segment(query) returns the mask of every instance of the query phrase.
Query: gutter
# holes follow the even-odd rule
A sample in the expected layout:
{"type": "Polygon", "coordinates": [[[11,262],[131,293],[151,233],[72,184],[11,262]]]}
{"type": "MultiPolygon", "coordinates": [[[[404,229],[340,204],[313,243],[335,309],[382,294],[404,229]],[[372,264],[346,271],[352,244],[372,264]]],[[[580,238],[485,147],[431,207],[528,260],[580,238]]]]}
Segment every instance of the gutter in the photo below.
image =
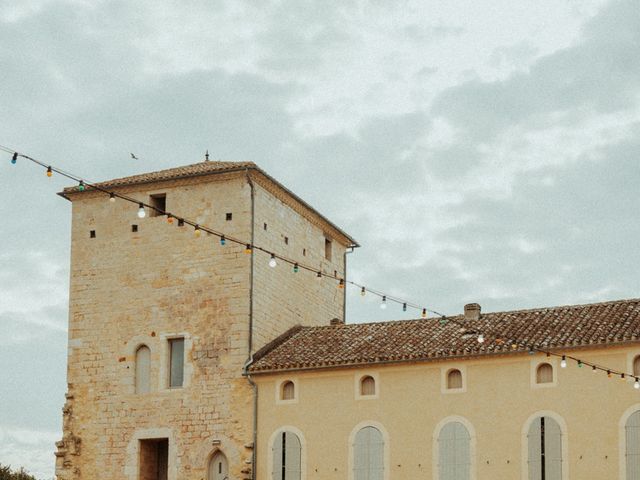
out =
{"type": "Polygon", "coordinates": [[[248,168],[245,171],[248,184],[250,186],[251,202],[251,245],[252,249],[250,258],[249,301],[249,322],[248,345],[248,356],[243,369],[243,373],[246,377],[253,390],[254,397],[253,406],[253,430],[252,435],[253,439],[252,458],[252,471],[251,476],[252,480],[256,480],[257,470],[257,435],[258,413],[258,391],[257,386],[251,377],[248,370],[249,365],[253,362],[253,310],[254,266],[254,253],[253,248],[255,237],[255,188],[250,176],[248,168]]]}

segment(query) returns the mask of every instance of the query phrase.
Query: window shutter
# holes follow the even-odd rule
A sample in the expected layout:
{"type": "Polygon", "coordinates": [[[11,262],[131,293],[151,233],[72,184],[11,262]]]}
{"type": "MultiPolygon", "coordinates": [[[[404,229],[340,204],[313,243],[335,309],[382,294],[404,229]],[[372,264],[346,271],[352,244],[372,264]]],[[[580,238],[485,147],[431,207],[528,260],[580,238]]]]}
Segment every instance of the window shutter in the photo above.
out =
{"type": "Polygon", "coordinates": [[[636,356],[633,363],[633,367],[634,375],[636,376],[640,376],[640,355],[636,356]]]}
{"type": "Polygon", "coordinates": [[[626,444],[625,448],[626,466],[626,480],[640,480],[640,410],[631,415],[627,421],[625,427],[625,434],[626,444]]]}
{"type": "Polygon", "coordinates": [[[545,422],[544,431],[545,459],[545,480],[562,480],[562,436],[560,427],[556,421],[549,417],[544,417],[545,422]]]}
{"type": "Polygon", "coordinates": [[[370,473],[369,480],[383,480],[384,466],[384,441],[381,433],[378,429],[371,427],[367,427],[370,429],[369,436],[369,441],[370,449],[369,456],[370,466],[369,471],[370,473]]]}
{"type": "Polygon", "coordinates": [[[282,465],[283,443],[283,433],[279,433],[276,437],[272,449],[273,463],[272,476],[272,480],[282,480],[282,465]]]}
{"type": "Polygon", "coordinates": [[[365,376],[361,381],[361,395],[375,395],[375,382],[374,378],[370,376],[365,376]]]}
{"type": "Polygon", "coordinates": [[[301,476],[301,444],[298,436],[290,432],[286,432],[285,462],[286,462],[285,468],[286,476],[286,480],[300,480],[301,476]]]}
{"type": "Polygon", "coordinates": [[[553,383],[553,368],[550,364],[546,363],[542,363],[537,367],[536,376],[536,381],[538,384],[547,383],[553,383]]]}
{"type": "Polygon", "coordinates": [[[447,389],[455,389],[462,388],[463,384],[462,379],[462,375],[460,370],[455,369],[448,372],[447,377],[447,389]]]}
{"type": "Polygon", "coordinates": [[[295,397],[295,386],[293,382],[291,381],[287,381],[283,384],[282,391],[282,399],[285,400],[293,400],[295,397]]]}
{"type": "Polygon", "coordinates": [[[384,441],[381,432],[374,427],[367,426],[360,430],[356,435],[353,446],[354,462],[354,480],[383,480],[384,472],[384,441]]]}
{"type": "Polygon", "coordinates": [[[438,461],[439,480],[468,480],[470,477],[471,460],[470,455],[470,436],[468,431],[464,425],[459,422],[450,422],[443,427],[439,434],[438,441],[439,456],[438,461]]]}
{"type": "Polygon", "coordinates": [[[541,443],[542,439],[541,434],[541,418],[536,418],[531,425],[527,436],[528,450],[528,462],[529,480],[541,480],[541,443]]]}

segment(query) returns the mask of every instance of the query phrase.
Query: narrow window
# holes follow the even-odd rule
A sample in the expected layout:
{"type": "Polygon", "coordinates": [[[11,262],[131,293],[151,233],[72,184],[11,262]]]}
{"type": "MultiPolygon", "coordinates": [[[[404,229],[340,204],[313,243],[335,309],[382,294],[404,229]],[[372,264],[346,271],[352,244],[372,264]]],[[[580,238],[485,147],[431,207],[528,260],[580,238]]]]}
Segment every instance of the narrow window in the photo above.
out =
{"type": "Polygon", "coordinates": [[[136,350],[135,359],[135,393],[140,394],[148,393],[150,390],[150,350],[146,345],[142,345],[136,350]]]}
{"type": "Polygon", "coordinates": [[[325,237],[325,258],[329,261],[333,260],[332,259],[332,241],[329,239],[325,237]]]}
{"type": "Polygon", "coordinates": [[[539,417],[534,420],[529,429],[527,438],[528,446],[528,464],[529,480],[562,480],[562,437],[560,428],[557,422],[549,417],[539,417]]]}
{"type": "Polygon", "coordinates": [[[208,480],[229,480],[228,463],[226,456],[222,452],[218,451],[211,459],[209,463],[208,470],[208,480]]]}
{"type": "Polygon", "coordinates": [[[297,435],[291,432],[280,432],[277,436],[272,447],[273,463],[272,480],[301,480],[301,442],[297,435]]]}
{"type": "Polygon", "coordinates": [[[543,363],[537,366],[536,373],[536,384],[553,383],[553,367],[547,363],[543,363]]]}
{"type": "Polygon", "coordinates": [[[158,439],[150,439],[140,440],[139,447],[139,473],[138,478],[141,480],[167,480],[168,470],[168,439],[164,438],[158,439]]]}
{"type": "Polygon", "coordinates": [[[232,221],[232,213],[228,212],[230,213],[226,213],[226,221],[232,221]]]}
{"type": "Polygon", "coordinates": [[[625,425],[625,451],[626,473],[626,480],[636,480],[640,479],[640,411],[637,411],[630,416],[625,425]]]}
{"type": "Polygon", "coordinates": [[[381,432],[376,428],[371,426],[367,426],[358,431],[355,437],[353,448],[353,454],[354,462],[353,471],[355,480],[383,480],[384,468],[384,441],[381,432]]]}
{"type": "Polygon", "coordinates": [[[470,435],[466,427],[461,422],[449,422],[441,430],[438,437],[438,476],[439,480],[469,480],[471,467],[470,435]]]}
{"type": "Polygon", "coordinates": [[[164,215],[160,212],[166,212],[166,194],[164,193],[158,194],[150,195],[149,203],[153,208],[150,209],[150,216],[153,217],[164,215]]]}
{"type": "Polygon", "coordinates": [[[91,230],[90,233],[90,238],[96,238],[96,232],[95,230],[91,230]]]}
{"type": "Polygon", "coordinates": [[[289,239],[286,235],[284,238],[284,242],[287,246],[289,243],[289,239]]]}
{"type": "Polygon", "coordinates": [[[264,222],[263,226],[263,230],[266,231],[268,227],[266,222],[265,224],[264,222]]]}
{"type": "Polygon", "coordinates": [[[291,400],[295,399],[295,384],[291,381],[286,381],[282,383],[281,392],[281,399],[284,400],[291,400]]]}
{"type": "Polygon", "coordinates": [[[366,376],[361,379],[360,386],[360,394],[363,396],[371,395],[375,395],[376,391],[375,381],[373,377],[369,376],[366,376]]]}
{"type": "Polygon", "coordinates": [[[639,355],[635,357],[633,363],[633,371],[635,376],[639,376],[640,378],[640,355],[639,355]]]}
{"type": "Polygon", "coordinates": [[[135,225],[135,224],[131,226],[131,231],[134,233],[138,232],[138,225],[135,225]]]}
{"type": "Polygon", "coordinates": [[[306,248],[303,248],[303,253],[302,251],[304,257],[305,255],[306,257],[306,248]]]}
{"type": "Polygon", "coordinates": [[[447,389],[460,389],[463,387],[463,383],[462,374],[460,370],[456,369],[451,369],[447,374],[447,389]]]}
{"type": "Polygon", "coordinates": [[[169,339],[170,355],[170,366],[169,385],[171,388],[176,387],[183,387],[184,365],[184,338],[169,339]]]}

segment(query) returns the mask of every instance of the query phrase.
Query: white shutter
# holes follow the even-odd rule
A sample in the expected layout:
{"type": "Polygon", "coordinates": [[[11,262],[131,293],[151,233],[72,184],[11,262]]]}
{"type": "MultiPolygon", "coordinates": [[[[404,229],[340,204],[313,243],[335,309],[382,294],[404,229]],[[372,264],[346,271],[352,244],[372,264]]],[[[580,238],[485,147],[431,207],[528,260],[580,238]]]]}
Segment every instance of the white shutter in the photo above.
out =
{"type": "Polygon", "coordinates": [[[369,430],[369,458],[370,466],[369,471],[370,473],[369,480],[383,480],[384,466],[384,441],[381,433],[378,429],[371,427],[367,427],[369,430]]]}
{"type": "Polygon", "coordinates": [[[556,421],[549,417],[544,417],[545,424],[544,429],[545,461],[545,480],[562,480],[562,435],[560,427],[556,421]]]}
{"type": "Polygon", "coordinates": [[[626,476],[626,480],[640,480],[640,410],[631,415],[627,421],[625,427],[625,438],[626,476]]]}
{"type": "Polygon", "coordinates": [[[353,450],[354,460],[354,480],[383,480],[384,474],[384,441],[381,432],[374,427],[368,426],[358,431],[354,440],[353,450]]]}
{"type": "Polygon", "coordinates": [[[298,436],[290,432],[286,432],[285,463],[286,480],[300,480],[301,476],[301,444],[298,436]]]}
{"type": "Polygon", "coordinates": [[[470,454],[470,436],[468,431],[464,425],[459,422],[450,422],[441,429],[438,439],[438,462],[439,480],[469,480],[471,463],[470,454]]]}
{"type": "Polygon", "coordinates": [[[541,418],[536,418],[531,425],[527,436],[528,452],[528,464],[529,480],[541,480],[541,469],[542,465],[541,458],[541,418]]]}
{"type": "Polygon", "coordinates": [[[272,480],[282,480],[282,465],[283,443],[283,433],[278,433],[274,442],[272,449],[273,464],[272,473],[272,480]]]}

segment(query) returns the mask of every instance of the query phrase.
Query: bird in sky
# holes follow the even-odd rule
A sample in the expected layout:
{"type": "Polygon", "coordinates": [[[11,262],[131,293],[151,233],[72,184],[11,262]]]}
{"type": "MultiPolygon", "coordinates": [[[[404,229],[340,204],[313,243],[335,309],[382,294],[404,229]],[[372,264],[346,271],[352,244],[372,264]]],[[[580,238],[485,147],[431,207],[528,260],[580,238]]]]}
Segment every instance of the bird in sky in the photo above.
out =
{"type": "Polygon", "coordinates": [[[130,153],[132,159],[138,160],[138,158],[134,153],[130,153]]]}

